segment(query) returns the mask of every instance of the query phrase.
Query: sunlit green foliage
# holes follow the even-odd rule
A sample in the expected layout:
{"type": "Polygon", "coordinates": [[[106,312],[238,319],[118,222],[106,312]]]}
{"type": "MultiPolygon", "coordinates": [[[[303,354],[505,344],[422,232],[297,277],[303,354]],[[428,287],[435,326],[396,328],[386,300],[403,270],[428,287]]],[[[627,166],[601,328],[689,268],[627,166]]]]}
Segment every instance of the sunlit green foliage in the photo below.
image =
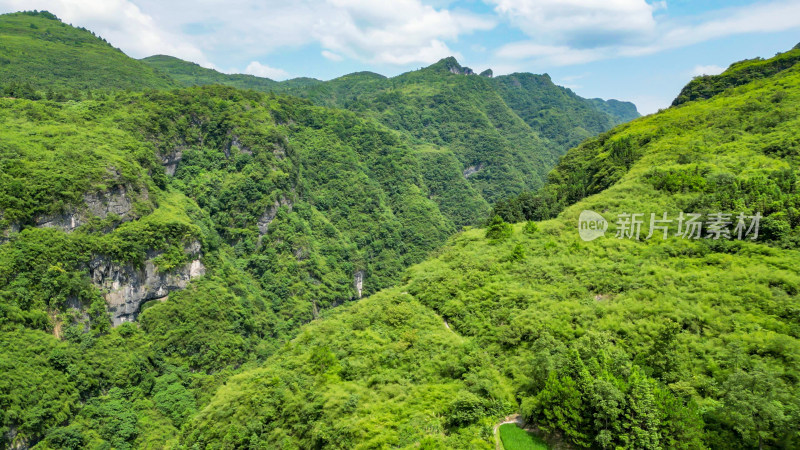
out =
{"type": "MultiPolygon", "coordinates": [[[[248,424],[247,417],[271,414],[267,431],[300,415],[301,407],[250,404],[248,399],[316,394],[318,388],[299,385],[296,392],[284,385],[312,361],[329,361],[328,367],[360,367],[381,351],[355,351],[346,331],[334,334],[344,320],[360,324],[366,314],[392,315],[392,304],[428,306],[466,345],[481,349],[483,368],[499,372],[500,378],[486,374],[477,379],[463,374],[464,382],[488,380],[510,387],[524,417],[541,429],[578,447],[611,448],[793,448],[799,443],[795,425],[800,419],[800,335],[795,313],[800,307],[800,254],[791,240],[778,241],[785,249],[758,242],[680,239],[615,239],[614,215],[631,211],[676,213],[685,208],[729,208],[750,213],[763,206],[772,208],[767,218],[789,213],[793,204],[783,196],[797,188],[794,151],[764,152],[768,142],[791,142],[797,128],[797,108],[786,109],[777,123],[762,132],[747,129],[763,117],[759,102],[781,89],[783,106],[799,104],[800,71],[793,69],[749,86],[736,96],[689,104],[621,127],[570,152],[550,179],[562,201],[557,218],[510,227],[497,217],[487,229],[468,230],[458,235],[437,256],[410,268],[400,285],[312,324],[294,345],[282,350],[256,372],[245,374],[230,390],[220,391],[190,433],[199,442],[213,442],[223,436],[247,436],[260,425],[248,424]],[[577,234],[578,215],[584,210],[600,211],[611,224],[605,237],[584,243],[577,234]],[[567,167],[584,168],[566,182],[567,167]],[[314,353],[312,342],[324,342],[324,353],[314,353]],[[239,416],[218,416],[215,411],[235,411],[239,416]],[[261,381],[273,376],[273,384],[261,381]]],[[[445,423],[465,425],[484,416],[500,418],[479,401],[490,396],[469,392],[452,396],[445,423]]],[[[251,441],[275,445],[284,435],[299,440],[330,423],[324,415],[291,432],[257,431],[251,441]]],[[[386,418],[383,427],[413,416],[418,399],[409,395],[397,408],[403,418],[386,418]]],[[[356,436],[327,433],[336,440],[325,444],[363,443],[384,433],[356,436]]],[[[341,411],[335,423],[348,424],[368,413],[341,411]]],[[[410,323],[391,322],[387,333],[402,333],[410,323]]],[[[433,322],[412,326],[419,331],[438,328],[433,322]]],[[[353,388],[371,385],[366,381],[347,378],[353,388]]],[[[425,444],[424,433],[414,437],[425,444]]],[[[401,369],[397,377],[411,376],[401,369]]]]}
{"type": "MultiPolygon", "coordinates": [[[[494,84],[515,81],[460,75],[465,70],[451,59],[392,79],[362,72],[325,83],[296,79],[291,86],[312,101],[218,86],[165,91],[110,92],[92,99],[81,93],[68,99],[16,80],[1,88],[13,98],[0,101],[0,446],[50,448],[493,448],[493,425],[515,411],[550,437],[579,448],[795,448],[800,446],[800,323],[798,149],[800,68],[793,66],[749,76],[773,62],[747,62],[730,69],[743,75],[710,96],[616,128],[567,152],[542,189],[498,204],[486,229],[466,229],[440,248],[452,231],[484,220],[489,201],[535,188],[565,144],[606,126],[567,91],[551,89],[543,77],[527,80],[573,106],[581,120],[568,122],[555,107],[539,118],[520,112],[541,99],[524,97],[513,108],[494,84]],[[98,257],[137,268],[151,257],[159,271],[174,271],[188,262],[185,246],[199,242],[207,274],[167,297],[144,304],[138,321],[111,328],[103,297],[88,275],[90,262],[98,257]],[[628,212],[675,214],[680,211],[764,214],[759,240],[615,239],[615,215],[628,212]],[[43,227],[52,217],[86,213],[86,196],[124,187],[133,205],[124,216],[89,217],[72,231],[43,227]],[[605,236],[586,243],[577,234],[578,215],[584,210],[599,211],[611,224],[605,236]],[[556,146],[545,136],[548,129],[568,132],[556,146]],[[358,278],[367,297],[356,302],[358,278]]],[[[77,33],[46,13],[3,15],[0,28],[29,40],[40,20],[62,33],[77,33]]],[[[66,74],[63,88],[121,88],[124,83],[83,86],[79,74],[66,74]]],[[[594,105],[622,120],[625,105],[594,105]]],[[[103,47],[89,39],[85,55],[103,47]]]]}
{"type": "Polygon", "coordinates": [[[793,50],[778,55],[774,58],[766,60],[759,58],[741,61],[733,64],[724,72],[719,75],[704,75],[697,77],[684,87],[673,103],[673,106],[700,99],[707,99],[719,94],[731,88],[744,85],[753,81],[769,77],[794,66],[800,59],[800,43],[793,50]]]}
{"type": "MultiPolygon", "coordinates": [[[[705,102],[677,107],[617,128],[585,142],[568,153],[550,174],[546,186],[537,192],[527,192],[500,202],[494,208],[494,212],[508,221],[539,220],[555,217],[565,206],[602,191],[621,181],[629,188],[621,191],[616,204],[632,196],[631,192],[643,193],[645,185],[658,191],[659,199],[654,210],[640,211],[644,214],[681,211],[701,213],[760,214],[764,216],[761,226],[761,240],[785,247],[796,247],[800,241],[800,188],[797,181],[800,158],[800,143],[796,131],[800,125],[797,113],[797,65],[775,75],[738,88],[734,88],[705,102]]],[[[768,66],[774,61],[784,61],[798,50],[793,50],[762,63],[768,66]]]]}
{"type": "MultiPolygon", "coordinates": [[[[42,97],[55,91],[60,95],[75,99],[93,95],[91,91],[107,91],[119,89],[172,88],[180,85],[173,79],[143,63],[129,57],[86,29],[69,26],[48,12],[24,12],[0,15],[0,90],[16,83],[30,86],[42,97]]],[[[5,95],[15,96],[15,90],[5,95]]]]}

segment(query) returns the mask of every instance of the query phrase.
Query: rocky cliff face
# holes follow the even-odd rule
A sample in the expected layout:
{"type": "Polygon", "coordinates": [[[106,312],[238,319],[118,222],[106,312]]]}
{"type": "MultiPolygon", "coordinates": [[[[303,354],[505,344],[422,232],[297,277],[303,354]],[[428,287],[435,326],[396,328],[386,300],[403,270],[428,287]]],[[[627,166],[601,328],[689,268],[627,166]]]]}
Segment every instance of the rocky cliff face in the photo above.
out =
{"type": "MultiPolygon", "coordinates": [[[[84,195],[84,207],[54,215],[36,217],[36,227],[53,227],[61,229],[66,232],[70,232],[79,226],[84,224],[92,217],[106,218],[110,214],[115,214],[123,221],[131,220],[132,216],[133,204],[134,200],[130,186],[118,185],[106,191],[95,193],[88,193],[84,195]]],[[[146,188],[142,191],[141,196],[145,201],[149,196],[146,188]]]]}
{"type": "Polygon", "coordinates": [[[183,148],[177,147],[172,152],[160,156],[161,162],[164,168],[167,175],[173,176],[176,170],[178,165],[182,159],[183,153],[183,148]]]}
{"type": "Polygon", "coordinates": [[[267,233],[269,225],[275,218],[280,207],[285,206],[291,211],[293,204],[292,200],[282,195],[280,199],[276,200],[273,205],[268,207],[259,219],[257,223],[259,234],[261,237],[267,233]]]}
{"type": "Polygon", "coordinates": [[[183,266],[168,272],[159,271],[153,260],[163,252],[151,252],[142,267],[134,267],[130,265],[118,265],[105,256],[97,256],[89,263],[89,271],[93,282],[102,291],[112,315],[113,326],[117,326],[127,321],[134,321],[138,317],[143,303],[150,300],[165,298],[172,291],[184,289],[192,279],[205,274],[205,267],[200,259],[201,251],[199,242],[194,242],[185,248],[185,252],[191,257],[191,261],[183,266]]]}
{"type": "Polygon", "coordinates": [[[358,299],[362,298],[364,272],[362,271],[357,271],[354,276],[354,287],[357,292],[358,299]]]}
{"type": "Polygon", "coordinates": [[[462,173],[465,178],[468,178],[483,169],[484,165],[482,163],[475,166],[475,165],[467,167],[462,173]]]}
{"type": "MultiPolygon", "coordinates": [[[[123,222],[134,219],[133,205],[136,200],[148,200],[149,196],[146,185],[138,190],[128,185],[117,185],[105,191],[84,194],[84,203],[77,207],[71,207],[60,213],[56,214],[38,216],[33,219],[34,225],[41,228],[57,228],[65,232],[71,232],[94,217],[104,219],[111,214],[115,215],[123,222]]],[[[0,228],[0,243],[7,241],[12,233],[19,232],[21,228],[19,223],[11,223],[4,229],[0,228]]],[[[3,222],[3,214],[0,210],[0,227],[3,222]]]]}

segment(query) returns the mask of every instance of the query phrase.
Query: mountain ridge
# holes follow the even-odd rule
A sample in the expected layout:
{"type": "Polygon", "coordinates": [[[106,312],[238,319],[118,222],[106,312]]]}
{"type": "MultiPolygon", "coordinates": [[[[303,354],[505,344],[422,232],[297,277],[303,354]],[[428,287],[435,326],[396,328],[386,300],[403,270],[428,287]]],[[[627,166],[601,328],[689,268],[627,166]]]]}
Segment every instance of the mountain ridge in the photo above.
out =
{"type": "MultiPolygon", "coordinates": [[[[178,86],[143,62],[129,59],[89,33],[39,13],[0,17],[0,32],[17,29],[15,48],[30,46],[35,65],[8,63],[0,68],[20,79],[66,48],[72,65],[91,55],[93,70],[65,70],[51,75],[52,93],[16,82],[3,87],[0,113],[0,448],[76,449],[87,448],[494,448],[493,425],[514,412],[559,446],[582,448],[798,448],[800,415],[800,64],[784,65],[795,53],[734,64],[724,76],[689,84],[690,101],[649,116],[612,126],[634,112],[629,105],[581,98],[542,75],[479,76],[452,58],[390,79],[364,71],[327,81],[296,79],[282,83],[224,76],[222,81],[276,85],[288,92],[216,85],[178,86]],[[41,33],[49,26],[97,51],[75,56],[74,41],[54,42],[41,33]],[[580,230],[587,211],[601,225],[591,241],[580,230]],[[695,213],[704,222],[696,240],[685,218],[695,213]],[[92,74],[119,61],[117,79],[92,74]]],[[[192,65],[186,75],[218,76],[192,65]]]]}

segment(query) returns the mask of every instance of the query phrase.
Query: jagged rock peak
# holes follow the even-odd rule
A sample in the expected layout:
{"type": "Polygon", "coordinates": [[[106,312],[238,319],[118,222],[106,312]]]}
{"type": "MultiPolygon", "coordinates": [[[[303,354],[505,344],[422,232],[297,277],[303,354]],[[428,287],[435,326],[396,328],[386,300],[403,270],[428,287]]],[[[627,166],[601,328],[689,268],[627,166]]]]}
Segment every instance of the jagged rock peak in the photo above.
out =
{"type": "Polygon", "coordinates": [[[462,75],[475,75],[474,71],[468,67],[461,66],[455,58],[451,56],[443,59],[436,63],[430,66],[429,68],[441,70],[445,70],[453,74],[462,75]]]}

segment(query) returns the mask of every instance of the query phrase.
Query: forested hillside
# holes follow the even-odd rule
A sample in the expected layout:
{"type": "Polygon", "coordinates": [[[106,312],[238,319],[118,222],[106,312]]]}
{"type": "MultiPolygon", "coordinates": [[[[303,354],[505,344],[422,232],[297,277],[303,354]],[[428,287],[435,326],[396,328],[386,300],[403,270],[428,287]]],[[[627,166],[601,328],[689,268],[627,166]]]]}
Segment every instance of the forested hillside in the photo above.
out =
{"type": "Polygon", "coordinates": [[[555,86],[547,75],[520,74],[491,78],[490,73],[479,75],[462,66],[453,58],[446,58],[428,67],[391,78],[368,72],[354,73],[325,82],[306,79],[296,79],[277,83],[266,80],[261,84],[243,83],[242,75],[226,75],[173,58],[158,56],[142,60],[188,85],[220,83],[239,87],[246,86],[262,90],[286,93],[307,98],[315,104],[351,110],[363,117],[368,117],[402,133],[417,145],[417,152],[423,163],[426,181],[433,191],[433,199],[459,226],[479,223],[489,205],[504,197],[540,187],[548,171],[568,148],[591,136],[639,116],[632,103],[583,99],[567,89],[555,86]]]}
{"type": "Polygon", "coordinates": [[[49,96],[55,101],[65,97],[78,99],[112,90],[126,89],[139,90],[149,88],[160,89],[180,87],[180,84],[167,75],[153,69],[147,65],[128,56],[88,30],[67,25],[48,12],[24,12],[0,15],[0,89],[5,97],[38,98],[49,96]]]}
{"type": "Polygon", "coordinates": [[[461,232],[437,256],[411,268],[401,284],[304,328],[303,334],[259,368],[239,375],[183,431],[187,442],[200,444],[329,446],[335,448],[422,445],[462,448],[491,444],[491,423],[516,408],[543,432],[579,448],[796,448],[800,443],[796,425],[800,419],[800,358],[798,216],[800,66],[795,66],[706,100],[680,106],[617,128],[570,151],[551,175],[542,203],[519,201],[522,206],[564,208],[554,219],[510,225],[497,218],[488,228],[461,232]],[[704,230],[700,239],[677,233],[679,212],[731,213],[730,236],[714,239],[713,229],[704,230]],[[658,229],[649,239],[646,221],[637,240],[619,219],[624,213],[671,217],[668,238],[658,229]],[[578,219],[582,210],[598,211],[610,223],[606,235],[588,243],[579,237],[578,219]],[[737,215],[764,215],[756,239],[751,228],[739,239],[734,229],[737,215]],[[478,356],[428,341],[431,333],[452,333],[459,344],[478,356]],[[430,317],[427,324],[415,318],[420,308],[430,317]],[[447,385],[458,392],[436,396],[447,385]],[[287,384],[288,373],[305,373],[287,384]],[[312,370],[311,361],[326,361],[312,370]]]}
{"type": "Polygon", "coordinates": [[[800,448],[800,134],[800,70],[795,49],[771,59],[739,62],[718,77],[692,80],[673,108],[619,125],[639,115],[630,103],[583,99],[540,74],[476,75],[452,58],[391,78],[364,71],[325,82],[303,78],[283,82],[217,73],[165,55],[134,61],[87,31],[65,25],[47,12],[0,15],[0,358],[0,449],[250,448],[495,448],[494,426],[514,412],[557,448],[800,448]],[[609,228],[594,228],[591,242],[580,231],[586,212],[609,228]],[[695,214],[706,222],[696,236],[686,217],[695,214]]]}
{"type": "Polygon", "coordinates": [[[184,61],[174,57],[163,55],[156,55],[141,59],[141,61],[168,75],[183,86],[197,86],[215,84],[231,86],[241,89],[250,89],[262,91],[271,91],[279,84],[275,81],[265,78],[242,74],[224,74],[215,70],[201,67],[197,64],[184,61]]]}

